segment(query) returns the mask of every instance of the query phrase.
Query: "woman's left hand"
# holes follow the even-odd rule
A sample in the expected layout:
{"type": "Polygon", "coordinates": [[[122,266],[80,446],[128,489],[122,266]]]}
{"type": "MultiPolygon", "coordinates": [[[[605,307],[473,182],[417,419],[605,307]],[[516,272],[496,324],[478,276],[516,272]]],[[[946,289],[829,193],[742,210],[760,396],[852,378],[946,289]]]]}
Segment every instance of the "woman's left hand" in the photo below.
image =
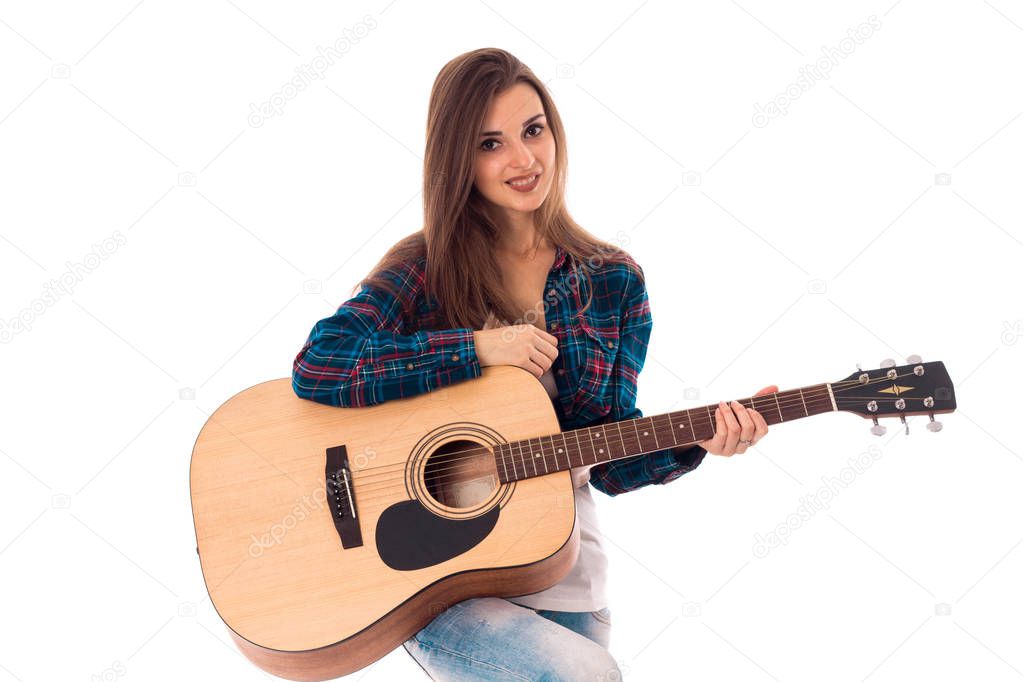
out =
{"type": "MultiPolygon", "coordinates": [[[[755,444],[767,434],[768,427],[762,415],[755,410],[746,408],[737,401],[733,401],[729,404],[721,401],[715,412],[716,422],[716,431],[713,438],[696,443],[710,454],[725,456],[744,453],[750,445],[755,444]]],[[[771,385],[757,392],[754,397],[777,392],[779,387],[771,385]]]]}

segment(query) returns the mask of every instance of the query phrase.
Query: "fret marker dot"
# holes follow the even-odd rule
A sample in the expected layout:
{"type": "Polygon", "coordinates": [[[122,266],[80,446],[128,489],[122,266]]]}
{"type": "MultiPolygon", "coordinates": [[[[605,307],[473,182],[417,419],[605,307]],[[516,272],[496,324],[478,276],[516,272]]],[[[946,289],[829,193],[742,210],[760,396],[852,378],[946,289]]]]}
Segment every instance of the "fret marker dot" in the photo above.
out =
{"type": "Polygon", "coordinates": [[[563,449],[560,449],[559,447],[558,452],[559,453],[563,452],[563,449]]]}
{"type": "Polygon", "coordinates": [[[597,432],[596,437],[600,437],[601,435],[602,434],[598,433],[597,432]]]}
{"type": "Polygon", "coordinates": [[[649,435],[648,434],[648,432],[644,431],[643,434],[645,436],[649,435]]]}
{"type": "Polygon", "coordinates": [[[599,452],[602,453],[605,451],[601,448],[600,450],[599,448],[599,452]]]}

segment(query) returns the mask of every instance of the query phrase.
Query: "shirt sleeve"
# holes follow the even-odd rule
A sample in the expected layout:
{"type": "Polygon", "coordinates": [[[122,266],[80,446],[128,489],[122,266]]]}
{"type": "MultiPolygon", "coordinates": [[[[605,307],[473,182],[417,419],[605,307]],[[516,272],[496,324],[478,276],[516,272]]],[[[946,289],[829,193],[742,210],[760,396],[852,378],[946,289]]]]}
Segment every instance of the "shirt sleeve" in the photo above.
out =
{"type": "MultiPolygon", "coordinates": [[[[645,284],[631,271],[624,292],[620,328],[619,349],[616,357],[608,390],[613,390],[612,409],[607,416],[594,423],[601,424],[637,418],[644,415],[636,405],[637,385],[638,376],[644,365],[652,327],[652,318],[645,284]]],[[[613,496],[652,484],[665,484],[696,468],[703,460],[707,450],[697,445],[678,448],[667,448],[646,454],[612,461],[594,466],[590,471],[590,483],[598,490],[608,495],[613,496]]]]}
{"type": "MultiPolygon", "coordinates": [[[[480,376],[481,368],[476,352],[472,328],[461,328],[405,334],[401,299],[379,288],[364,286],[357,295],[342,304],[335,314],[317,322],[293,362],[292,385],[298,397],[337,407],[360,407],[411,396],[480,376]]],[[[408,287],[408,280],[398,277],[394,283],[408,287]]]]}

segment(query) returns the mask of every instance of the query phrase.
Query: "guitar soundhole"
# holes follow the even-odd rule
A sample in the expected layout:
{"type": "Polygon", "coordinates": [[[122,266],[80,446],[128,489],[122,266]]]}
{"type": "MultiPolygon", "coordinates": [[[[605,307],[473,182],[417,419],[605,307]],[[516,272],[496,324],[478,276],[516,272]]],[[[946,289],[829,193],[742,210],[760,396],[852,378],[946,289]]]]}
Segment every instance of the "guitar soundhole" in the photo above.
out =
{"type": "Polygon", "coordinates": [[[429,494],[440,504],[454,508],[470,508],[480,505],[489,499],[499,484],[494,456],[491,450],[478,443],[465,440],[456,440],[445,444],[428,457],[424,470],[424,483],[429,494]]]}

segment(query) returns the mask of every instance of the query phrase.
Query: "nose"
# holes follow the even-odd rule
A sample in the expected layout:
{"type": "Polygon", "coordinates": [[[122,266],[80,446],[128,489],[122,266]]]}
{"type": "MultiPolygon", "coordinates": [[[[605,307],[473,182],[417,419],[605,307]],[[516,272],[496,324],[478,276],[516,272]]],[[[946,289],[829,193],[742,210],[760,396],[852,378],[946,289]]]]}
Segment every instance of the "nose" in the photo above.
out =
{"type": "Polygon", "coordinates": [[[515,168],[520,168],[524,170],[531,168],[534,162],[534,156],[523,141],[517,139],[512,149],[511,165],[515,168]]]}

